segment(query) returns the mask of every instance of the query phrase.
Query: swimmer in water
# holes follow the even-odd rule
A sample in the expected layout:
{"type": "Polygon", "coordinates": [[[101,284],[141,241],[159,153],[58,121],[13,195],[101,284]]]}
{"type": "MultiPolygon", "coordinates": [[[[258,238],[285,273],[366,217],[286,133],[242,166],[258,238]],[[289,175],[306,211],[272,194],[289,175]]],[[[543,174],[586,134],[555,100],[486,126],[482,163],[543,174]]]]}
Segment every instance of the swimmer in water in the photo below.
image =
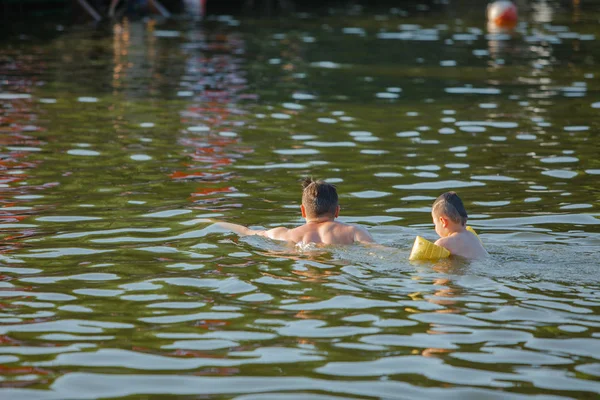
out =
{"type": "Polygon", "coordinates": [[[445,248],[453,255],[471,259],[477,259],[486,257],[488,253],[483,247],[478,237],[466,229],[466,224],[468,216],[461,200],[455,192],[446,192],[439,196],[435,201],[432,207],[432,216],[436,233],[441,237],[434,243],[445,248]]]}
{"type": "Polygon", "coordinates": [[[291,229],[279,227],[268,230],[253,230],[240,225],[224,222],[218,222],[219,226],[244,235],[260,235],[271,239],[304,244],[311,243],[329,245],[346,245],[356,243],[373,243],[373,239],[366,229],[335,221],[339,214],[340,209],[336,187],[333,185],[321,180],[316,181],[311,178],[305,178],[302,183],[303,190],[301,210],[302,216],[306,221],[304,225],[291,229]]]}

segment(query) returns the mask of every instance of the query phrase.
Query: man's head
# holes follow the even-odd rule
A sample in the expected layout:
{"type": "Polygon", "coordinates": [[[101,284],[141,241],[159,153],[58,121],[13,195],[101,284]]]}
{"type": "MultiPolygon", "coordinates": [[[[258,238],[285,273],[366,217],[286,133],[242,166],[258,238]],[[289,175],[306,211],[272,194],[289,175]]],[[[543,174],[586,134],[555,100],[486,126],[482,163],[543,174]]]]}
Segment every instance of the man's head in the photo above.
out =
{"type": "Polygon", "coordinates": [[[467,221],[468,216],[461,199],[459,197],[455,192],[446,192],[438,197],[433,204],[432,209],[432,216],[436,231],[441,237],[447,236],[451,231],[452,225],[451,223],[457,224],[461,226],[465,226],[467,221]]]}
{"type": "Polygon", "coordinates": [[[329,217],[333,218],[337,217],[339,211],[337,190],[335,186],[324,181],[320,180],[315,181],[311,178],[305,178],[302,182],[303,191],[302,202],[303,217],[308,218],[329,217]]]}

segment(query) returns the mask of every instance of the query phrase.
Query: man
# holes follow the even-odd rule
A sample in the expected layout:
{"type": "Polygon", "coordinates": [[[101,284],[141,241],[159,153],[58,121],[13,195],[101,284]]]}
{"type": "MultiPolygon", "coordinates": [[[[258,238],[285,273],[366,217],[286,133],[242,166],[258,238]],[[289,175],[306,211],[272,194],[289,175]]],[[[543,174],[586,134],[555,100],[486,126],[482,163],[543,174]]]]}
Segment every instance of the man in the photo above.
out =
{"type": "Polygon", "coordinates": [[[311,243],[327,245],[348,245],[356,242],[365,243],[372,243],[374,238],[363,228],[335,221],[339,214],[340,208],[338,204],[337,188],[333,185],[321,180],[316,181],[311,178],[305,178],[302,184],[303,190],[301,210],[302,216],[306,221],[304,225],[291,229],[279,227],[268,230],[253,230],[240,225],[224,222],[217,223],[222,227],[244,235],[258,235],[267,237],[271,239],[306,244],[311,243]]]}

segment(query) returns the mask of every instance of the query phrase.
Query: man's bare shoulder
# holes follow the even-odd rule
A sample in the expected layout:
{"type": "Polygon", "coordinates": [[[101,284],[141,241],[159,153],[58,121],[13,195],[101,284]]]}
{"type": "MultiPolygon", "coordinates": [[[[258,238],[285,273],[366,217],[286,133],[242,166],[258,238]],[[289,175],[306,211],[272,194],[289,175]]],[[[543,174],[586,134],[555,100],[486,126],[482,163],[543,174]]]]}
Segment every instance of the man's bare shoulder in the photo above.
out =
{"type": "Polygon", "coordinates": [[[371,235],[365,228],[357,226],[352,226],[354,234],[354,238],[355,242],[366,243],[374,243],[374,239],[371,235]]]}
{"type": "Polygon", "coordinates": [[[290,229],[283,227],[277,227],[260,233],[258,233],[262,236],[264,236],[274,240],[289,240],[289,238],[288,237],[291,231],[290,229]]]}

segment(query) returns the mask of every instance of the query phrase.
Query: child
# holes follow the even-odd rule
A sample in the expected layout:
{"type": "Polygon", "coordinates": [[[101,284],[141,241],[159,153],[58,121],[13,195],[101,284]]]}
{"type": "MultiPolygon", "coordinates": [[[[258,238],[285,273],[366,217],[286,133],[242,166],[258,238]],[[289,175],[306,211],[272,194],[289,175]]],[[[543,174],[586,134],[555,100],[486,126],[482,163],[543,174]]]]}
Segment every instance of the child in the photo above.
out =
{"type": "Polygon", "coordinates": [[[261,235],[276,240],[280,240],[297,243],[333,244],[342,245],[353,244],[354,242],[373,243],[373,238],[365,229],[334,221],[339,215],[340,208],[338,204],[338,198],[336,187],[321,180],[315,181],[310,178],[305,178],[302,184],[303,190],[301,210],[302,216],[307,221],[304,225],[291,229],[279,227],[268,230],[253,230],[233,223],[220,222],[219,225],[240,234],[251,235],[261,235]]]}
{"type": "Polygon", "coordinates": [[[437,198],[432,207],[432,216],[436,232],[441,238],[436,241],[435,244],[443,247],[450,251],[451,254],[471,259],[483,258],[488,254],[477,237],[472,233],[466,230],[467,213],[459,196],[454,192],[446,192],[437,198]]]}

